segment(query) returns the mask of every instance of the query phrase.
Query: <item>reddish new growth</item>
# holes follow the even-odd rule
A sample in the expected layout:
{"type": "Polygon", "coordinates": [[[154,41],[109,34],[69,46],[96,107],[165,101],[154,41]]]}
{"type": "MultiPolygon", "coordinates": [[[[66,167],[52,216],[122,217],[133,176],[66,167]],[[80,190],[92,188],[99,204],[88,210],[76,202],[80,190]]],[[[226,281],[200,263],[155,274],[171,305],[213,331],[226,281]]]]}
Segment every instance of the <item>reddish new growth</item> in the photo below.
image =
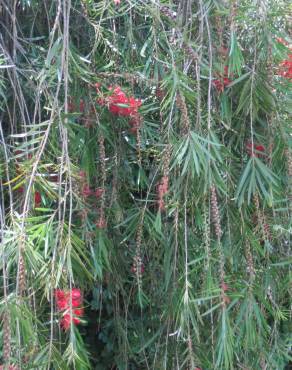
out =
{"type": "Polygon", "coordinates": [[[34,194],[34,202],[35,208],[37,208],[41,206],[41,195],[39,191],[36,191],[34,194]]]}
{"type": "Polygon", "coordinates": [[[167,176],[163,176],[160,183],[159,183],[157,187],[158,199],[158,207],[160,211],[166,210],[165,209],[165,204],[164,197],[167,193],[168,192],[169,180],[167,176]]]}
{"type": "Polygon", "coordinates": [[[213,83],[216,88],[220,93],[224,91],[225,87],[226,87],[232,82],[228,77],[228,66],[225,66],[224,69],[224,74],[219,74],[218,79],[213,80],[213,83]]]}
{"type": "Polygon", "coordinates": [[[246,145],[246,149],[248,154],[251,156],[257,157],[261,157],[265,151],[265,147],[263,145],[259,144],[254,144],[252,145],[252,143],[249,141],[246,145]],[[252,148],[252,147],[253,147],[253,151],[252,148]]]}
{"type": "Polygon", "coordinates": [[[59,311],[64,311],[63,316],[61,322],[61,326],[64,330],[68,330],[72,321],[76,325],[80,323],[79,317],[83,316],[84,312],[83,308],[80,307],[83,302],[82,294],[80,289],[74,288],[70,291],[66,291],[58,289],[55,293],[56,304],[59,311]],[[70,303],[71,301],[72,313],[71,315],[70,308],[70,303]]]}

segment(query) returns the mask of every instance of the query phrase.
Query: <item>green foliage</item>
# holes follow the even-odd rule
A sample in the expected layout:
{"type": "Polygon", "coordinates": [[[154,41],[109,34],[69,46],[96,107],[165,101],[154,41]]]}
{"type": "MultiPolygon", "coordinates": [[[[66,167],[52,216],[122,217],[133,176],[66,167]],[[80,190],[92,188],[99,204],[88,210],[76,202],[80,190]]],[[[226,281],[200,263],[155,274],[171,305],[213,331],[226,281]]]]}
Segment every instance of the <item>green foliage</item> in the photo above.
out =
{"type": "Polygon", "coordinates": [[[291,136],[292,80],[282,74],[291,57],[292,41],[288,31],[292,6],[283,0],[226,2],[181,0],[175,1],[106,0],[14,1],[3,0],[0,6],[2,32],[0,38],[0,231],[1,306],[1,364],[14,365],[24,369],[101,369],[137,370],[200,369],[206,370],[265,369],[284,370],[291,360],[291,278],[292,146],[291,136]],[[82,310],[77,321],[72,302],[66,312],[72,319],[64,331],[64,312],[56,304],[56,290],[69,291],[76,287],[82,291],[82,310]]]}

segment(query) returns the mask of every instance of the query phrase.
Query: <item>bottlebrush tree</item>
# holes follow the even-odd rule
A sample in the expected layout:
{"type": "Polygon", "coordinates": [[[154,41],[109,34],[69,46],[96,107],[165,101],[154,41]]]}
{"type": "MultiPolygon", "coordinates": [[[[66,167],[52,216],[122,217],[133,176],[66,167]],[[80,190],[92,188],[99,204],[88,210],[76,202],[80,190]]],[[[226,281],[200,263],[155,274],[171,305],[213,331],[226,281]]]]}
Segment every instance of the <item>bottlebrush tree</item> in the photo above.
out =
{"type": "Polygon", "coordinates": [[[291,359],[291,313],[292,119],[292,66],[291,4],[284,0],[233,1],[151,0],[2,0],[0,4],[1,33],[0,38],[0,177],[1,307],[1,369],[117,369],[121,370],[218,369],[286,369],[291,359]]]}

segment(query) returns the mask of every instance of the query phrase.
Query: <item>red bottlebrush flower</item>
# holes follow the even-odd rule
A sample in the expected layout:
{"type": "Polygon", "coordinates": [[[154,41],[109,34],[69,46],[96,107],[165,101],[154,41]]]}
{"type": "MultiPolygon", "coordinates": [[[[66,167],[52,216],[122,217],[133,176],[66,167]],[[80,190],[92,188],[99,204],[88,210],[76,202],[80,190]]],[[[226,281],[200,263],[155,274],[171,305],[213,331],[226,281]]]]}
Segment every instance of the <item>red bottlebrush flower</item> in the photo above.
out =
{"type": "Polygon", "coordinates": [[[137,99],[133,97],[128,98],[124,92],[123,92],[119,86],[117,86],[113,91],[112,96],[111,94],[108,98],[109,108],[110,112],[116,115],[125,116],[133,116],[138,113],[138,109],[141,105],[142,104],[141,100],[137,99]]]}
{"type": "MultiPolygon", "coordinates": [[[[290,52],[287,59],[284,60],[279,66],[278,75],[287,79],[292,79],[292,53],[290,52]]],[[[291,51],[292,51],[291,47],[290,50],[291,51]]],[[[286,45],[285,43],[284,45],[286,45]]]]}
{"type": "Polygon", "coordinates": [[[63,290],[57,289],[55,292],[56,303],[58,310],[64,310],[68,308],[68,300],[66,294],[63,290]]]}
{"type": "Polygon", "coordinates": [[[74,315],[81,317],[84,315],[84,309],[82,308],[78,308],[80,309],[74,309],[73,312],[74,315]]]}
{"type": "Polygon", "coordinates": [[[102,188],[98,188],[95,190],[95,194],[96,198],[100,198],[103,194],[105,190],[102,188]]]}
{"type": "Polygon", "coordinates": [[[55,289],[55,294],[54,294],[56,299],[58,300],[59,299],[64,299],[66,297],[66,293],[62,290],[61,289],[57,289],[56,291],[55,289]]]}
{"type": "Polygon", "coordinates": [[[56,301],[56,303],[58,310],[62,311],[68,309],[68,307],[69,307],[67,298],[62,298],[64,299],[60,299],[56,301]]]}
{"type": "Polygon", "coordinates": [[[73,317],[73,323],[76,325],[78,325],[81,321],[79,318],[75,317],[73,317]]]}
{"type": "Polygon", "coordinates": [[[65,330],[68,330],[70,328],[71,322],[71,318],[70,313],[65,313],[60,323],[62,328],[65,330]]]}
{"type": "Polygon", "coordinates": [[[41,203],[41,195],[39,191],[36,191],[34,195],[34,200],[35,208],[36,208],[40,207],[41,203]]]}
{"type": "Polygon", "coordinates": [[[92,195],[92,191],[89,186],[88,184],[84,184],[83,188],[82,189],[81,194],[85,197],[90,197],[88,196],[92,195]]]}
{"type": "MultiPolygon", "coordinates": [[[[81,289],[76,288],[73,288],[71,292],[72,304],[73,307],[77,307],[81,305],[82,303],[82,294],[80,290],[81,289]]],[[[70,297],[70,292],[69,295],[70,297]]]]}

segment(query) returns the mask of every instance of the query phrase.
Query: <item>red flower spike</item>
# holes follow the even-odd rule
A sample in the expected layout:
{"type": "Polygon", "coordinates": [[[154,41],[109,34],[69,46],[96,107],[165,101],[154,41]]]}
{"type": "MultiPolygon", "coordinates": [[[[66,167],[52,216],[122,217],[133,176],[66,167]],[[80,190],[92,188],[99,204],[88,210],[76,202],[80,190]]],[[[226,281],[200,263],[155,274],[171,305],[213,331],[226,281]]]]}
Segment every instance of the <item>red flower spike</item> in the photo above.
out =
{"type": "MultiPolygon", "coordinates": [[[[72,304],[73,307],[77,307],[81,305],[82,303],[82,294],[80,290],[81,289],[75,288],[73,288],[71,292],[72,304]]],[[[69,292],[69,296],[70,298],[70,294],[69,292]]]]}
{"type": "Polygon", "coordinates": [[[114,114],[116,115],[125,116],[133,116],[138,113],[138,109],[141,105],[142,104],[141,100],[137,99],[133,97],[128,98],[118,85],[117,87],[113,89],[113,93],[108,97],[107,101],[109,105],[109,111],[114,114]]]}
{"type": "Polygon", "coordinates": [[[115,5],[120,5],[121,0],[113,0],[115,5]]]}
{"type": "Polygon", "coordinates": [[[55,294],[54,294],[56,299],[58,300],[59,299],[64,299],[66,296],[65,292],[63,290],[59,289],[57,289],[56,291],[55,289],[55,294]]]}
{"type": "Polygon", "coordinates": [[[61,311],[67,309],[68,307],[68,301],[66,293],[62,290],[59,289],[55,291],[56,304],[58,309],[59,310],[61,311]]]}
{"type": "Polygon", "coordinates": [[[73,323],[76,325],[80,324],[80,322],[81,322],[79,318],[73,317],[73,323]]]}
{"type": "Polygon", "coordinates": [[[65,297],[64,299],[60,299],[56,301],[57,306],[58,310],[62,311],[68,309],[69,305],[68,307],[68,301],[65,297]]]}
{"type": "Polygon", "coordinates": [[[70,313],[66,313],[63,317],[60,323],[62,328],[65,330],[68,330],[70,328],[71,322],[71,318],[70,313]]]}
{"type": "Polygon", "coordinates": [[[34,195],[34,200],[35,208],[37,208],[41,206],[41,195],[39,191],[36,191],[34,195]]]}
{"type": "Polygon", "coordinates": [[[81,317],[84,315],[84,309],[82,308],[78,308],[80,309],[74,309],[73,312],[74,315],[81,317]]]}

